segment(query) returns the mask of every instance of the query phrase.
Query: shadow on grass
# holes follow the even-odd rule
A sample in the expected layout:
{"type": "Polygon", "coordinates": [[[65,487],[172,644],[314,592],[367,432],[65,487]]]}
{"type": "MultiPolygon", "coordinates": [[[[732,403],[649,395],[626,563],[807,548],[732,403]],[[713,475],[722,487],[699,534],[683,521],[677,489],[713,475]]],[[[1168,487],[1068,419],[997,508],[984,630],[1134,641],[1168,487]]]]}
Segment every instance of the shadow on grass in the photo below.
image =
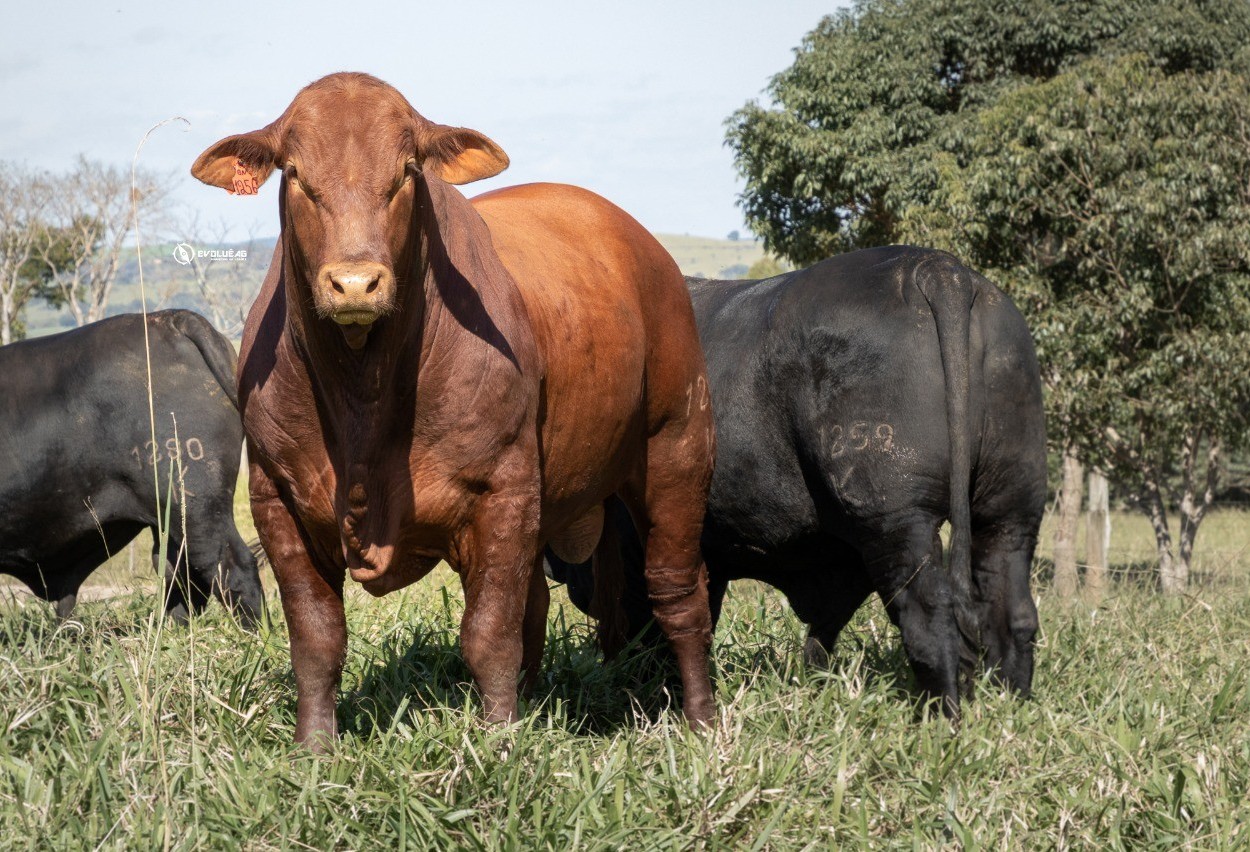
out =
{"type": "MultiPolygon", "coordinates": [[[[623,728],[653,723],[668,713],[680,713],[682,692],[675,662],[666,642],[653,624],[612,661],[604,663],[591,624],[579,619],[570,624],[563,609],[554,608],[548,627],[543,666],[534,690],[522,703],[521,712],[577,736],[609,736],[623,728]]],[[[805,663],[801,642],[777,620],[776,612],[766,616],[764,601],[751,615],[724,618],[716,633],[711,661],[713,686],[721,697],[743,689],[774,693],[780,683],[786,688],[885,691],[904,703],[915,702],[919,715],[923,701],[897,631],[880,610],[874,623],[866,607],[843,632],[826,666],[805,663]]],[[[419,623],[397,630],[366,649],[364,668],[340,707],[341,730],[362,737],[417,718],[422,713],[452,709],[471,714],[479,711],[469,672],[462,659],[456,635],[457,614],[445,596],[442,616],[427,611],[419,623]]]]}
{"type": "MultiPolygon", "coordinates": [[[[633,645],[616,659],[604,664],[591,628],[585,623],[569,624],[559,609],[549,621],[542,668],[531,694],[522,697],[521,715],[534,715],[576,735],[604,736],[644,720],[653,721],[680,707],[680,688],[673,670],[662,657],[633,645]]],[[[359,649],[364,658],[358,676],[345,672],[344,684],[348,689],[340,703],[339,720],[342,733],[363,737],[391,728],[397,722],[411,723],[423,713],[453,710],[474,714],[480,711],[469,671],[462,658],[451,604],[445,599],[442,618],[427,612],[419,622],[398,626],[379,640],[359,649]]]]}
{"type": "MultiPolygon", "coordinates": [[[[680,713],[682,690],[673,657],[657,632],[634,641],[614,660],[604,663],[591,625],[579,620],[570,625],[563,610],[555,609],[549,622],[542,669],[532,694],[522,700],[521,713],[577,736],[609,736],[624,728],[654,723],[669,713],[680,713]]],[[[443,614],[425,612],[419,622],[397,626],[377,641],[360,647],[359,670],[345,673],[339,720],[342,733],[364,738],[391,729],[396,723],[415,724],[422,714],[453,711],[476,714],[479,708],[470,673],[461,656],[452,606],[445,600],[443,614]]],[[[728,619],[718,632],[712,657],[712,680],[720,695],[744,689],[774,690],[777,683],[792,684],[795,689],[837,688],[833,681],[853,681],[868,687],[883,686],[904,701],[920,697],[897,634],[847,627],[826,667],[809,666],[803,661],[801,647],[758,624],[728,619]]]]}
{"type": "Polygon", "coordinates": [[[33,595],[11,596],[0,603],[0,648],[18,648],[32,644],[43,646],[60,639],[77,642],[85,631],[96,637],[130,638],[139,635],[148,629],[148,620],[156,605],[155,596],[141,593],[133,593],[100,600],[80,602],[69,619],[62,622],[55,615],[54,605],[33,595]]]}

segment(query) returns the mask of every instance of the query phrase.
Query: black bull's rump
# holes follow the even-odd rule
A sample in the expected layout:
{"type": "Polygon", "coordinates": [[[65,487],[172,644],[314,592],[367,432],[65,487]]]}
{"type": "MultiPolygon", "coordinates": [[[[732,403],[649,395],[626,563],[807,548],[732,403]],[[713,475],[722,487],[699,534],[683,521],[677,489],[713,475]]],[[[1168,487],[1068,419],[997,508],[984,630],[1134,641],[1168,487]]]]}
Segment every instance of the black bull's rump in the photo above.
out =
{"type": "Polygon", "coordinates": [[[56,602],[58,615],[68,617],[84,578],[143,530],[167,524],[169,571],[166,607],[178,619],[203,607],[211,593],[236,610],[244,624],[253,624],[262,605],[256,558],[240,537],[233,520],[233,496],[243,442],[234,381],[235,351],[201,316],[185,311],[163,311],[149,315],[153,400],[149,411],[143,319],[140,315],[120,315],[76,330],[0,347],[0,572],[16,576],[41,598],[56,602]]]}
{"type": "MultiPolygon", "coordinates": [[[[1029,331],[1014,305],[997,287],[943,253],[905,246],[854,252],[762,282],[688,280],[707,361],[718,443],[717,461],[702,539],[715,620],[729,581],[751,577],[780,589],[809,630],[808,653],[823,658],[858,607],[875,591],[902,634],[904,648],[922,689],[957,715],[959,676],[979,661],[1004,682],[1027,695],[1031,685],[1037,616],[1029,588],[1030,567],[1046,496],[1044,425],[1039,370],[1029,331]],[[944,564],[938,529],[949,518],[952,527],[949,565],[944,564]]],[[[625,621],[631,635],[645,631],[650,611],[641,580],[641,548],[626,510],[610,506],[624,559],[620,609],[593,600],[593,579],[617,561],[607,557],[595,571],[547,556],[552,577],[569,583],[570,597],[581,609],[625,621]]]]}

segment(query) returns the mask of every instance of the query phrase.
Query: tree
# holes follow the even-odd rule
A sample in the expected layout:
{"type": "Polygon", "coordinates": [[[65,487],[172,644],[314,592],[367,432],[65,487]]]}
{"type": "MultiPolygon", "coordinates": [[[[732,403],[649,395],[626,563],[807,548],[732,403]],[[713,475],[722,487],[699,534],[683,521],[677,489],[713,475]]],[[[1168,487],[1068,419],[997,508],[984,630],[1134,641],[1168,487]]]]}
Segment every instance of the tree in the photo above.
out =
{"type": "Polygon", "coordinates": [[[2,162],[0,166],[0,344],[7,344],[22,336],[20,316],[27,302],[36,295],[42,282],[38,267],[38,261],[45,248],[40,242],[48,237],[42,218],[48,199],[46,176],[14,163],[2,162]]]}
{"type": "Polygon", "coordinates": [[[1210,501],[1220,453],[1244,435],[1247,322],[1245,189],[1248,181],[1244,120],[1250,3],[1043,2],[1021,6],[990,0],[873,0],[823,22],[804,42],[792,67],[772,80],[773,107],[750,104],[730,119],[729,140],[747,184],[742,200],[749,224],[770,249],[805,264],[835,251],[910,240],[950,249],[1003,285],[1025,312],[1037,340],[1048,392],[1049,433],[1058,450],[1135,484],[1156,529],[1162,586],[1170,592],[1184,587],[1194,536],[1210,501]],[[1174,560],[1166,513],[1169,495],[1182,506],[1181,549],[1174,560]],[[1176,495],[1167,494],[1171,473],[1180,477],[1176,495]]]}
{"type": "Polygon", "coordinates": [[[789,270],[789,266],[771,255],[766,254],[751,265],[746,272],[746,278],[757,280],[772,277],[789,270]]]}
{"type": "Polygon", "coordinates": [[[49,299],[54,305],[67,307],[79,326],[105,317],[120,265],[122,252],[134,226],[136,211],[146,221],[161,220],[165,213],[169,180],[142,170],[138,173],[133,195],[129,172],[80,157],[74,169],[67,174],[50,179],[47,227],[60,235],[62,241],[44,240],[46,248],[40,258],[51,271],[51,291],[49,299]],[[61,252],[52,252],[52,246],[60,246],[61,252]]]}
{"type": "Polygon", "coordinates": [[[771,106],[752,101],[729,118],[727,140],[746,185],[740,199],[750,228],[770,250],[802,266],[844,251],[899,241],[899,218],[907,208],[930,201],[941,174],[962,160],[965,130],[976,115],[1011,89],[1049,79],[1091,57],[1144,53],[1165,73],[1223,68],[1250,42],[1250,5],[1241,0],[1202,0],[1180,4],[1167,0],[1040,0],[1026,4],[1002,0],[860,0],[853,9],[827,17],[802,41],[792,66],[774,77],[767,90],[771,106]]]}
{"type": "Polygon", "coordinates": [[[1186,588],[1196,533],[1214,498],[1222,452],[1245,444],[1250,407],[1250,77],[1227,71],[1167,73],[1140,53],[1115,59],[1092,59],[1047,82],[1008,93],[968,129],[968,166],[948,171],[929,205],[904,212],[902,232],[954,248],[984,264],[1026,306],[1048,380],[1051,421],[1081,458],[1134,487],[1155,531],[1161,586],[1170,593],[1186,588]],[[1180,513],[1179,550],[1175,550],[1167,513],[1174,504],[1180,513]]]}

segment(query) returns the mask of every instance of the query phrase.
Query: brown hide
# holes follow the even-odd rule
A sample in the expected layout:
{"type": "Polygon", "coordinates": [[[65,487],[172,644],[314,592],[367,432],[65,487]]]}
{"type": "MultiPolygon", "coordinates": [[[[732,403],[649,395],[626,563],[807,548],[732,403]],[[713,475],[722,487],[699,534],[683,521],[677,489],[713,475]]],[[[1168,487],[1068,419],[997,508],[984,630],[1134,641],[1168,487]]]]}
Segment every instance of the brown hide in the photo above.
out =
{"type": "Polygon", "coordinates": [[[710,724],[714,713],[706,668],[710,629],[699,537],[714,448],[710,410],[690,401],[706,376],[687,292],[672,258],[632,218],[600,197],[573,187],[544,184],[502,189],[469,202],[450,184],[489,176],[508,164],[502,149],[475,131],[436,125],[417,114],[393,88],[365,75],[332,75],[304,89],[280,119],[262,130],[226,139],[204,152],[192,172],[231,191],[238,166],[261,181],[280,170],[282,234],[269,273],[248,319],[240,360],[240,400],[248,442],[253,513],[281,589],[299,694],[297,738],[315,744],[334,731],[334,699],[347,640],[341,597],[345,574],[376,595],[409,585],[444,558],[461,576],[467,600],[460,641],[490,720],[514,718],[518,674],[532,680],[541,656],[548,596],[538,562],[545,542],[585,549],[606,496],[618,492],[635,513],[647,543],[647,579],[657,618],[677,654],[686,690],[684,708],[692,724],[710,724]]]}

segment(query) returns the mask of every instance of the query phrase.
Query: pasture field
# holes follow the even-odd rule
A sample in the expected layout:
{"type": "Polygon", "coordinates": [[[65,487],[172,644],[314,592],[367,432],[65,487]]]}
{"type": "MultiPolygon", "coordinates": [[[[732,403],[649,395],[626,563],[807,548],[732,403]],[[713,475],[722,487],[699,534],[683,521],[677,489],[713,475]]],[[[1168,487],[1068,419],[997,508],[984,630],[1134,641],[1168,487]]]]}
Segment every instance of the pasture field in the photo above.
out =
{"type": "Polygon", "coordinates": [[[745,269],[765,256],[763,243],[747,238],[735,241],[687,235],[661,234],[654,235],[674,259],[684,275],[712,278],[731,277],[745,277],[745,269]],[[735,276],[729,271],[736,266],[745,267],[735,276]]]}
{"type": "MultiPolygon", "coordinates": [[[[313,757],[291,747],[295,695],[280,609],[266,573],[273,623],[254,636],[241,632],[216,606],[186,629],[158,623],[150,573],[128,574],[125,553],[90,581],[98,596],[63,625],[23,593],[7,592],[0,608],[0,845],[5,848],[492,849],[1166,848],[1227,849],[1250,846],[1250,513],[1223,510],[1209,518],[1200,537],[1200,574],[1189,596],[1163,600],[1144,583],[1152,546],[1145,521],[1117,515],[1113,554],[1119,578],[1103,602],[1065,605],[1036,584],[1042,619],[1034,700],[1020,702],[981,682],[957,733],[940,719],[918,717],[896,632],[877,603],[864,608],[843,637],[831,671],[809,670],[800,662],[801,629],[775,593],[750,582],[733,588],[714,647],[721,726],[708,737],[689,735],[659,689],[636,686],[638,666],[599,664],[587,623],[555,589],[543,681],[516,727],[490,729],[479,722],[455,638],[462,598],[455,577],[444,568],[422,583],[376,602],[354,589],[349,602],[350,651],[340,704],[341,743],[330,757],[313,757]]],[[[245,537],[252,528],[242,501],[237,506],[245,537]]],[[[1048,542],[1038,561],[1038,575],[1047,573],[1048,542]]]]}

